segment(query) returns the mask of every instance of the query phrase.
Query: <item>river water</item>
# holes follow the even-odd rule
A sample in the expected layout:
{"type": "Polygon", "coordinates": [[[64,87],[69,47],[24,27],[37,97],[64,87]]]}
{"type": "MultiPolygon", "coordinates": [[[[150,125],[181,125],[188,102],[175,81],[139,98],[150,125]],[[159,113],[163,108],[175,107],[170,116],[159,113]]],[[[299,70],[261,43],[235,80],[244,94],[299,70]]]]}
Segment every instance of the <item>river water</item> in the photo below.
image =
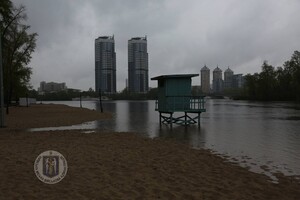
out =
{"type": "MultiPolygon", "coordinates": [[[[103,106],[104,112],[113,112],[113,119],[92,122],[81,125],[70,127],[61,127],[61,129],[74,129],[78,128],[107,130],[127,132],[128,131],[140,133],[152,138],[157,137],[173,138],[182,142],[188,143],[194,148],[204,148],[209,149],[216,153],[221,155],[229,160],[247,168],[251,171],[265,174],[276,180],[272,173],[276,172],[280,172],[286,175],[300,175],[300,105],[290,103],[276,102],[269,103],[240,101],[236,101],[225,99],[207,99],[205,106],[207,111],[201,114],[200,128],[196,125],[191,125],[187,127],[174,125],[172,129],[164,124],[160,129],[159,122],[159,114],[155,110],[155,101],[103,101],[103,106]]],[[[87,101],[82,102],[83,107],[100,111],[99,102],[87,101]]],[[[72,106],[79,107],[79,101],[64,101],[62,102],[43,102],[46,103],[58,103],[72,106]]]]}

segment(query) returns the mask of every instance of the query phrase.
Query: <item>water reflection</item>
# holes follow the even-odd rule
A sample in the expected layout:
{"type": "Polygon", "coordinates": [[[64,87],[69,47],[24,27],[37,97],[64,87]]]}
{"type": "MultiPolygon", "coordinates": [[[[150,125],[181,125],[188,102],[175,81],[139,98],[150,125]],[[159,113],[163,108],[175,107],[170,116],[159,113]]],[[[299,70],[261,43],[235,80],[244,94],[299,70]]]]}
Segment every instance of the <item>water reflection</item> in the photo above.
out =
{"type": "MultiPolygon", "coordinates": [[[[150,137],[157,137],[172,138],[187,143],[196,148],[209,148],[216,152],[227,155],[238,160],[241,163],[252,167],[253,171],[260,172],[265,170],[258,166],[267,166],[273,171],[279,170],[287,175],[300,175],[300,160],[299,156],[300,148],[300,125],[299,120],[285,120],[292,116],[300,116],[300,112],[299,105],[288,103],[265,103],[241,101],[221,100],[207,100],[206,105],[207,112],[201,114],[201,125],[199,130],[196,124],[188,127],[178,126],[174,126],[172,130],[167,126],[159,127],[159,115],[154,109],[155,105],[154,101],[103,101],[103,110],[114,113],[113,120],[104,120],[95,123],[93,128],[117,131],[132,131],[141,133],[150,137]]],[[[99,105],[95,102],[84,102],[82,106],[92,109],[100,110],[99,105]]],[[[67,105],[76,106],[75,102],[60,102],[67,105]]]]}
{"type": "MultiPolygon", "coordinates": [[[[96,121],[94,129],[102,129],[100,130],[106,129],[111,130],[110,126],[111,127],[116,127],[117,123],[116,120],[103,120],[99,121],[96,121]]],[[[102,105],[104,113],[108,111],[115,114],[116,113],[118,113],[117,106],[118,105],[111,101],[109,101],[102,105]]],[[[93,102],[94,106],[97,111],[101,111],[101,107],[99,102],[93,102]]]]}
{"type": "Polygon", "coordinates": [[[200,128],[196,125],[192,125],[187,127],[181,126],[176,126],[171,129],[167,126],[162,126],[162,128],[157,127],[157,133],[158,133],[157,137],[166,138],[171,138],[176,140],[185,142],[189,144],[195,148],[204,148],[205,138],[205,129],[204,127],[200,127],[200,128]]]}
{"type": "Polygon", "coordinates": [[[127,122],[129,126],[129,130],[132,131],[145,131],[145,128],[148,129],[148,127],[147,125],[149,120],[148,118],[149,106],[149,102],[147,101],[129,101],[128,103],[127,122]]]}

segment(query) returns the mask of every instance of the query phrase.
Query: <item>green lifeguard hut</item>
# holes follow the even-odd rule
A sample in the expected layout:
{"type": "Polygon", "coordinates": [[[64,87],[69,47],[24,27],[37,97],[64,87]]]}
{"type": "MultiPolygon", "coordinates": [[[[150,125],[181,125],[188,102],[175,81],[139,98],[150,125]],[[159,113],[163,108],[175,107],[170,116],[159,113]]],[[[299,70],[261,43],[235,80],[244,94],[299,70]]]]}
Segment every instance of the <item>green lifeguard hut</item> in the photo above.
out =
{"type": "Polygon", "coordinates": [[[159,112],[159,118],[160,126],[162,123],[166,124],[170,124],[171,128],[173,123],[182,125],[186,125],[198,123],[198,126],[200,126],[200,113],[207,111],[204,107],[204,96],[192,96],[192,89],[191,82],[192,82],[191,78],[199,75],[197,74],[178,74],[174,75],[164,75],[151,78],[151,80],[158,80],[158,98],[156,102],[155,110],[159,112]],[[183,116],[175,117],[172,115],[176,112],[180,112],[185,114],[183,116]],[[198,115],[192,117],[189,115],[190,113],[198,115]]]}

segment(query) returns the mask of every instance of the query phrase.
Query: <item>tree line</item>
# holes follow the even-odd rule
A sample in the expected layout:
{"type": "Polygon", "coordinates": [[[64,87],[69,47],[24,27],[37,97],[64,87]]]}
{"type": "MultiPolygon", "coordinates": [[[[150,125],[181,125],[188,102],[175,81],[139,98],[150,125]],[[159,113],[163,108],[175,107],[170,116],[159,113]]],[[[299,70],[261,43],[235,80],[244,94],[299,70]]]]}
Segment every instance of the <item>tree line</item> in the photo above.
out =
{"type": "MultiPolygon", "coordinates": [[[[71,89],[66,90],[57,92],[40,94],[35,90],[30,90],[28,93],[28,97],[35,98],[39,101],[69,101],[73,99],[71,98],[86,97],[90,97],[99,98],[99,92],[95,92],[91,87],[89,90],[85,91],[75,91],[71,89]]],[[[115,100],[153,100],[157,99],[157,88],[150,88],[150,89],[147,93],[141,94],[135,93],[131,93],[125,89],[123,91],[113,94],[109,94],[101,93],[101,95],[107,97],[108,99],[115,100]]]]}
{"type": "Polygon", "coordinates": [[[3,82],[4,94],[4,100],[7,106],[7,111],[8,113],[8,108],[12,100],[26,95],[28,91],[31,87],[29,83],[32,70],[28,65],[31,59],[31,55],[34,51],[36,46],[37,33],[30,33],[30,26],[25,23],[27,18],[24,6],[15,7],[10,0],[0,0],[0,27],[1,41],[2,45],[0,49],[2,54],[3,82]]]}
{"type": "Polygon", "coordinates": [[[254,75],[248,74],[245,77],[245,81],[244,88],[242,96],[249,100],[272,101],[300,101],[300,52],[295,50],[293,54],[290,59],[281,66],[276,68],[271,65],[269,65],[267,61],[264,61],[261,72],[253,74],[254,75]]]}
{"type": "MultiPolygon", "coordinates": [[[[264,61],[261,67],[262,71],[260,73],[248,74],[244,77],[245,82],[243,88],[231,89],[227,89],[224,91],[224,95],[232,97],[234,99],[269,101],[300,101],[300,52],[295,50],[290,59],[281,66],[276,68],[264,61]]],[[[84,96],[97,97],[100,95],[91,89],[85,92],[67,92],[65,91],[57,93],[52,93],[41,96],[35,90],[31,91],[31,96],[36,98],[39,100],[70,100],[75,97],[84,96]]],[[[104,95],[113,100],[136,100],[157,99],[157,88],[151,88],[149,92],[145,94],[139,94],[131,93],[125,89],[121,92],[109,95],[104,95]]],[[[198,95],[202,93],[197,86],[193,86],[192,91],[192,95],[198,95]]]]}

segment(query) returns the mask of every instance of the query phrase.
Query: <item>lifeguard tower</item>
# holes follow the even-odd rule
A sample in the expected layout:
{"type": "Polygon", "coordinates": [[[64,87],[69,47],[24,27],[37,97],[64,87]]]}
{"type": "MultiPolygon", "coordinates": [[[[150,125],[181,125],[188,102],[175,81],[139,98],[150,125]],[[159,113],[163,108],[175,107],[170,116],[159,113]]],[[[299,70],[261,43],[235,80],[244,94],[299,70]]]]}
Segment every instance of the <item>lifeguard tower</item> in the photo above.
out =
{"type": "Polygon", "coordinates": [[[159,112],[159,117],[160,127],[162,123],[166,124],[170,124],[171,128],[172,128],[173,123],[181,125],[188,125],[197,123],[200,128],[200,113],[207,111],[204,107],[204,96],[192,96],[191,78],[199,75],[197,74],[177,74],[175,75],[164,75],[151,78],[151,80],[158,80],[158,98],[156,101],[155,110],[159,112]],[[184,113],[184,116],[175,117],[172,115],[176,112],[184,113]],[[193,117],[189,115],[189,114],[193,114],[193,117]],[[194,114],[198,114],[195,117],[194,114]]]}

